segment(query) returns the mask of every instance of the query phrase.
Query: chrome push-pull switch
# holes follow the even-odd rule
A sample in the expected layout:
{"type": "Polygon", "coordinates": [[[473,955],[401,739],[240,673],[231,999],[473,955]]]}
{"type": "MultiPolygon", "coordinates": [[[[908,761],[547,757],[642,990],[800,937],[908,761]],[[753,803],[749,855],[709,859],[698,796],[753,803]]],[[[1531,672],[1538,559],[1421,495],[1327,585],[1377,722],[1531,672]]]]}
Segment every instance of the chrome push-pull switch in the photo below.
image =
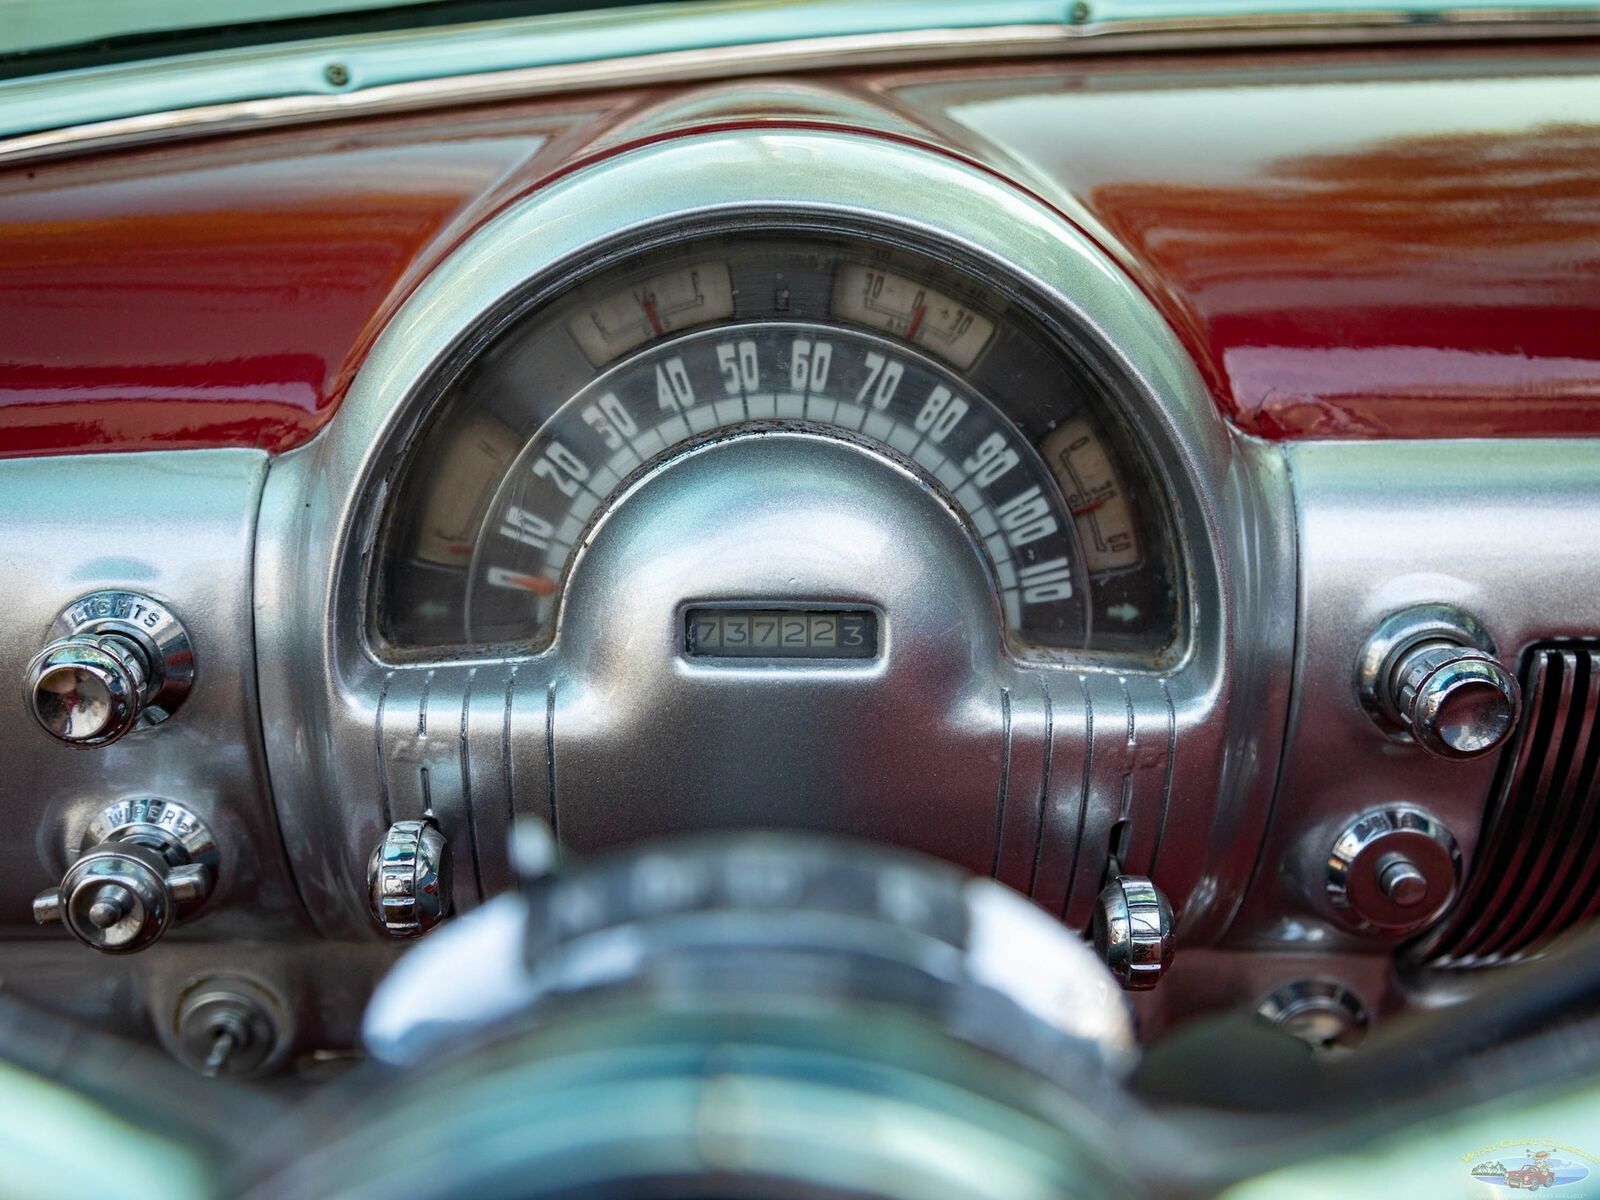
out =
{"type": "Polygon", "coordinates": [[[1439,605],[1425,605],[1397,612],[1385,620],[1364,646],[1357,666],[1357,691],[1368,712],[1396,740],[1411,741],[1427,753],[1440,759],[1466,759],[1489,753],[1503,745],[1514,730],[1522,705],[1518,680],[1497,660],[1492,640],[1476,621],[1455,609],[1439,605]]]}
{"type": "Polygon", "coordinates": [[[139,726],[155,725],[167,719],[188,694],[194,678],[194,657],[187,634],[175,617],[163,606],[145,596],[123,591],[104,591],[86,595],[64,610],[50,629],[52,640],[31,659],[25,674],[25,699],[35,720],[51,737],[70,745],[88,747],[109,745],[139,726]]]}
{"type": "Polygon", "coordinates": [[[213,893],[218,853],[209,829],[189,808],[163,799],[141,797],[111,804],[86,831],[82,850],[57,886],[41,893],[33,900],[33,915],[40,925],[59,921],[77,939],[93,949],[112,954],[131,953],[153,944],[175,923],[189,917],[213,893]]]}

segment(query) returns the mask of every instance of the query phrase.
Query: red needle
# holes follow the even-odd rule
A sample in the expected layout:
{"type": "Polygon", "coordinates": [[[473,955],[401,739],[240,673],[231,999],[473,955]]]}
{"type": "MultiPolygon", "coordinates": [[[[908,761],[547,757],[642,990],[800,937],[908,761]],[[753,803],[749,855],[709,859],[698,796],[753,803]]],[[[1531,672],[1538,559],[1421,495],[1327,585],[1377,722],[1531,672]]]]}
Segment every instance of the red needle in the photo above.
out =
{"type": "Polygon", "coordinates": [[[642,301],[643,308],[654,334],[658,337],[665,331],[657,313],[652,297],[646,295],[642,301]]]}
{"type": "Polygon", "coordinates": [[[926,304],[916,307],[908,325],[905,337],[909,341],[913,340],[924,318],[926,310],[926,304]]]}
{"type": "Polygon", "coordinates": [[[557,589],[557,582],[546,577],[506,572],[501,578],[506,584],[529,591],[541,596],[547,596],[554,595],[557,589]]]}

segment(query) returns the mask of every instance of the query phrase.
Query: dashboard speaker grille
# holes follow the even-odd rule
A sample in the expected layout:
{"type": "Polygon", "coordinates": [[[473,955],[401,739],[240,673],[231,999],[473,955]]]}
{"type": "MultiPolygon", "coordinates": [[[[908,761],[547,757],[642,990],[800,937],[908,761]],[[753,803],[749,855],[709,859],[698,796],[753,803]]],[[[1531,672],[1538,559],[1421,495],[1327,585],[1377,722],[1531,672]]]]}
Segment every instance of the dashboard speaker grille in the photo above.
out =
{"type": "Polygon", "coordinates": [[[1435,967],[1466,968],[1503,964],[1536,955],[1548,939],[1600,912],[1600,690],[1600,644],[1563,643],[1535,646],[1525,659],[1522,678],[1525,711],[1518,736],[1502,758],[1466,887],[1442,930],[1427,944],[1426,959],[1435,967]]]}

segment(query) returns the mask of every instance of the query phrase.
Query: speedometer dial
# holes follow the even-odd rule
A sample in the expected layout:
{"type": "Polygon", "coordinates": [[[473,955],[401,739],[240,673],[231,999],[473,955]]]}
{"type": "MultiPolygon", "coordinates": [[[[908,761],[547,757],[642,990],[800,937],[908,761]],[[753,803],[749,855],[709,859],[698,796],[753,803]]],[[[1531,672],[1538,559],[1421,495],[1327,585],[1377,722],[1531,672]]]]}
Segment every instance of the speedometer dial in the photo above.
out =
{"type": "MultiPolygon", "coordinates": [[[[632,478],[702,442],[796,427],[863,444],[921,477],[969,529],[974,551],[986,560],[1005,633],[1019,647],[1158,652],[1172,642],[1178,617],[1171,546],[1153,473],[1117,417],[1113,399],[1069,340],[998,280],[906,248],[830,234],[762,235],[743,233],[670,242],[564,284],[536,299],[438,381],[438,405],[399,482],[386,531],[375,608],[379,636],[393,647],[543,645],[554,636],[567,574],[591,530],[632,478]]],[[[684,529],[683,550],[692,554],[697,531],[684,529]]],[[[829,597],[798,595],[769,599],[809,603],[829,597]]]]}
{"type": "Polygon", "coordinates": [[[1073,526],[1046,465],[997,407],[959,378],[905,345],[846,328],[784,321],[726,327],[665,341],[599,377],[560,409],[514,462],[488,511],[472,566],[466,613],[468,638],[493,642],[550,622],[561,576],[591,517],[622,480],[670,448],[718,434],[757,430],[776,422],[795,422],[871,441],[920,467],[952,497],[981,540],[990,558],[1010,625],[1052,645],[1081,642],[1086,634],[1082,561],[1073,526]]]}

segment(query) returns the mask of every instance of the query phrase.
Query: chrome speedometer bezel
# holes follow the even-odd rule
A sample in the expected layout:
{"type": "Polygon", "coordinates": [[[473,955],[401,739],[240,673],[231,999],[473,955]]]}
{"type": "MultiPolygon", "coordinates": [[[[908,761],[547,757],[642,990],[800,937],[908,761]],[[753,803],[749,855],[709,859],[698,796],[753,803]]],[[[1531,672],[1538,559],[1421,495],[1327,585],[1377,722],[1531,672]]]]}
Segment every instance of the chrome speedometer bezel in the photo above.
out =
{"type": "MultiPolygon", "coordinates": [[[[1173,502],[1167,474],[1118,400],[1121,377],[1096,342],[1060,314],[1029,278],[1017,275],[1010,264],[951,239],[873,211],[845,213],[798,202],[772,214],[720,207],[672,214],[589,244],[577,256],[554,263],[484,313],[416,388],[412,422],[398,435],[386,483],[393,495],[407,489],[401,474],[490,347],[501,348],[532,320],[558,312],[627,263],[637,275],[640,263],[689,254],[687,247],[729,245],[736,260],[749,240],[810,246],[844,264],[868,253],[897,255],[926,264],[936,273],[929,278],[1034,331],[1031,335],[1007,332],[1007,338],[1033,339],[1038,353],[1058,355],[1069,391],[1089,397],[1083,409],[1069,412],[1078,422],[1086,412],[1120,453],[1136,494],[1150,580],[1169,590],[1168,608],[1145,608],[1159,627],[1111,646],[1052,645],[1033,640],[1016,620],[1012,595],[1004,635],[1017,657],[1062,663],[1085,661],[1135,671],[1168,668],[1187,654],[1189,581],[1181,532],[1170,525],[1173,502]]],[[[395,550],[378,545],[367,552],[374,565],[362,623],[373,656],[392,662],[533,656],[548,650],[555,633],[528,642],[409,645],[384,636],[382,583],[395,550]]],[[[596,368],[599,374],[576,382],[585,391],[629,359],[648,353],[657,343],[721,328],[715,324],[667,334],[596,368]]],[[[879,336],[841,321],[840,336],[879,336]]],[[[904,346],[905,357],[930,359],[920,347],[904,346]]],[[[975,383],[947,362],[938,367],[975,383]]],[[[817,320],[819,315],[804,312],[789,320],[817,320]]],[[[729,317],[728,329],[753,317],[729,317]]],[[[562,583],[556,593],[558,623],[562,583]]],[[[980,387],[979,400],[992,401],[980,387]]]]}
{"type": "MultiPolygon", "coordinates": [[[[326,930],[364,930],[364,854],[385,821],[431,811],[473,845],[472,866],[457,875],[457,904],[497,885],[496,851],[513,815],[572,797],[577,780],[621,795],[628,784],[592,758],[566,772],[580,688],[557,643],[539,653],[400,661],[370,640],[367,582],[388,487],[444,371],[515,309],[591,267],[598,251],[713,223],[888,229],[999,273],[1065,331],[1113,386],[1121,416],[1145,447],[1169,499],[1189,609],[1181,643],[1164,662],[1113,661],[1067,652],[1023,660],[1002,645],[970,662],[973,697],[942,715],[982,742],[961,750],[962,773],[916,782],[923,829],[929,804],[972,839],[968,851],[1002,877],[1077,921],[1099,887],[1106,846],[1151,861],[1197,936],[1228,918],[1247,875],[1277,754],[1271,731],[1284,698],[1293,631],[1293,531],[1268,517],[1285,511],[1286,483],[1278,457],[1228,431],[1170,327],[1124,273],[1054,209],[983,170],[927,149],[866,134],[769,127],[669,137],[592,163],[511,206],[461,244],[414,290],[379,337],[332,424],[313,444],[275,460],[263,497],[257,556],[257,629],[263,721],[275,787],[283,794],[328,797],[280,813],[311,906],[326,930]],[[1001,817],[975,826],[969,780],[979,762],[1007,764],[998,777],[1001,817]]],[[[875,802],[894,810],[914,802],[884,776],[875,802]]]]}

